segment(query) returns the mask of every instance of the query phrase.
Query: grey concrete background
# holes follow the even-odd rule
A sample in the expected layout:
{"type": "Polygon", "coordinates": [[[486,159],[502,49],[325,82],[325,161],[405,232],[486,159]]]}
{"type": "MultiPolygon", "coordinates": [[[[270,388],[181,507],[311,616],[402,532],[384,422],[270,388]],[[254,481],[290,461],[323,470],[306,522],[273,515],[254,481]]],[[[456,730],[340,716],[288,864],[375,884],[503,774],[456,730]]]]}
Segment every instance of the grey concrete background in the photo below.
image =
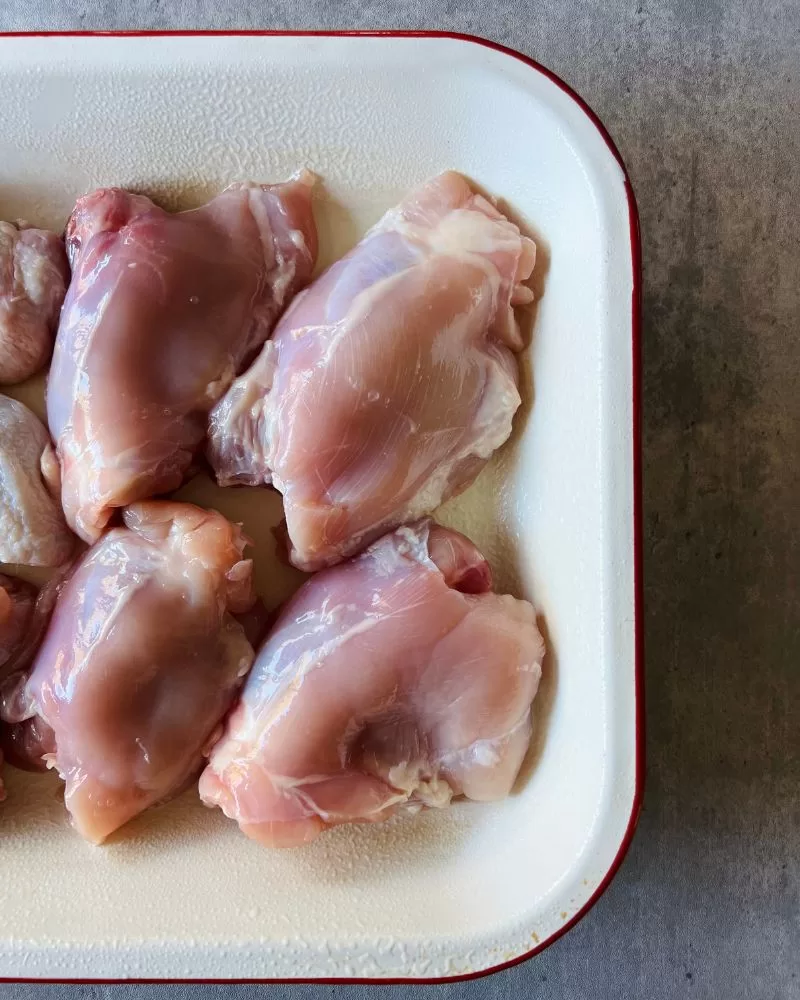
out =
{"type": "Polygon", "coordinates": [[[644,472],[648,741],[648,782],[643,816],[629,856],[610,889],[583,922],[546,952],[518,968],[473,983],[431,987],[2,987],[8,998],[103,997],[128,1000],[184,995],[197,1000],[248,1000],[265,992],[280,1000],[412,996],[417,1000],[494,997],[776,1000],[800,997],[800,627],[798,582],[800,515],[800,6],[790,0],[610,0],[606,2],[482,0],[394,3],[389,0],[282,0],[271,4],[248,0],[121,0],[117,2],[0,0],[2,30],[129,27],[438,28],[478,33],[518,48],[557,72],[586,98],[607,124],[629,167],[640,207],[644,254],[644,472]]]}

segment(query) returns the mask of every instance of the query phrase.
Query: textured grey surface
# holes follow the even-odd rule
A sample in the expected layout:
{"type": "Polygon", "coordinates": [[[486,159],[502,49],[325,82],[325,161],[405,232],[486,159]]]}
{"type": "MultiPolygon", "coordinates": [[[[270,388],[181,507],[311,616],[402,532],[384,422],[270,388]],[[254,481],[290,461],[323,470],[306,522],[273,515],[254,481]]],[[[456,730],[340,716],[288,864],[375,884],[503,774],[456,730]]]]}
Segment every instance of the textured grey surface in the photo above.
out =
{"type": "Polygon", "coordinates": [[[506,997],[774,1000],[800,997],[800,630],[798,580],[800,524],[800,215],[800,6],[790,0],[722,0],[483,2],[392,3],[388,0],[284,0],[272,4],[243,0],[101,2],[0,0],[0,28],[255,27],[438,28],[478,33],[516,47],[553,69],[581,93],[605,121],[627,161],[639,202],[644,246],[644,450],[648,745],[648,781],[644,813],[629,857],[608,892],[580,924],[546,952],[520,967],[477,982],[436,987],[3,987],[7,997],[110,997],[120,1000],[186,995],[199,1000],[242,1000],[264,994],[313,1000],[370,996],[506,997]]]}

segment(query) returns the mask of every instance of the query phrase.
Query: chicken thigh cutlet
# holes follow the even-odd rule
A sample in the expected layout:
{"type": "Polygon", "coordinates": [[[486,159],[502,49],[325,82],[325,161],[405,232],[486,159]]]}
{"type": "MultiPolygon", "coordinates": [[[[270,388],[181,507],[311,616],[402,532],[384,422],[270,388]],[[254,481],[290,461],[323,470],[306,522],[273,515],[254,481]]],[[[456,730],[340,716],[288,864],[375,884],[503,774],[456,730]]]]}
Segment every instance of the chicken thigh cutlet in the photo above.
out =
{"type": "Polygon", "coordinates": [[[253,604],[252,563],[241,556],[247,542],[239,529],[219,514],[187,504],[155,501],[131,506],[124,511],[124,527],[113,529],[85,554],[61,589],[49,626],[24,687],[2,707],[6,723],[37,720],[37,726],[15,730],[27,757],[35,744],[65,781],[65,801],[77,829],[88,841],[99,842],[146,808],[179,792],[196,776],[253,659],[254,652],[234,614],[247,611],[253,604]]]}
{"type": "Polygon", "coordinates": [[[425,184],[388,213],[347,256],[332,266],[294,301],[249,371],[237,379],[211,414],[208,455],[220,484],[272,484],[283,493],[292,563],[308,572],[338,562],[393,527],[423,516],[470,484],[495,450],[509,437],[513,416],[520,402],[516,354],[523,346],[514,308],[534,297],[523,283],[531,276],[536,245],[457,173],[448,172],[425,184]]]}
{"type": "Polygon", "coordinates": [[[58,332],[47,392],[48,419],[62,468],[62,500],[68,522],[86,542],[96,541],[116,508],[177,489],[188,475],[205,438],[209,410],[260,348],[291,296],[309,280],[316,257],[316,232],[311,207],[311,174],[278,185],[234,184],[200,209],[174,214],[162,210],[145,197],[117,189],[102,189],[80,199],[68,224],[66,238],[73,274],[58,332]]]}
{"type": "Polygon", "coordinates": [[[539,683],[544,646],[530,603],[492,593],[490,567],[466,537],[426,520],[383,537],[359,557],[314,575],[282,609],[261,650],[236,706],[200,780],[200,795],[208,806],[219,806],[250,837],[271,846],[291,846],[310,841],[330,825],[383,820],[398,810],[447,806],[454,795],[487,802],[509,794],[531,738],[531,706],[539,683]]]}
{"type": "Polygon", "coordinates": [[[60,483],[58,463],[46,429],[33,412],[19,401],[0,395],[0,562],[43,567],[54,567],[66,563],[73,551],[76,539],[67,526],[60,503],[60,483]]]}
{"type": "Polygon", "coordinates": [[[0,384],[13,384],[21,382],[38,372],[50,358],[60,311],[69,281],[69,269],[63,240],[53,232],[0,221],[0,384]]]}

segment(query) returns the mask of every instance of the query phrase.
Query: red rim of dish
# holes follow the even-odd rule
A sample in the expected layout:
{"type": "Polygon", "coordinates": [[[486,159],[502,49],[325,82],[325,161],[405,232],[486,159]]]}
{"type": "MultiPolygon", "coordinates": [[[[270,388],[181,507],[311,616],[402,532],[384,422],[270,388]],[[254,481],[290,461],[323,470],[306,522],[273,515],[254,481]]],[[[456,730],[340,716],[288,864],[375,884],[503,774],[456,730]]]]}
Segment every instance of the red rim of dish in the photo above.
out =
{"type": "Polygon", "coordinates": [[[635,785],[631,811],[623,838],[608,870],[590,897],[568,921],[533,948],[507,961],[475,972],[436,977],[345,977],[213,979],[67,979],[0,977],[0,982],[156,984],[160,983],[213,984],[312,984],[331,985],[354,984],[433,984],[472,980],[503,971],[526,961],[544,950],[576,925],[602,896],[616,874],[632,842],[642,805],[645,763],[643,577],[641,458],[641,248],[638,208],[626,166],[605,125],[583,98],[553,72],[517,50],[478,36],[459,32],[416,30],[322,30],[300,31],[231,29],[227,30],[115,30],[0,32],[0,38],[63,37],[211,37],[218,36],[287,37],[307,36],[320,37],[435,38],[462,41],[489,48],[519,61],[546,77],[579,106],[595,127],[622,170],[628,208],[633,272],[632,311],[633,502],[634,524],[634,613],[635,785]]]}

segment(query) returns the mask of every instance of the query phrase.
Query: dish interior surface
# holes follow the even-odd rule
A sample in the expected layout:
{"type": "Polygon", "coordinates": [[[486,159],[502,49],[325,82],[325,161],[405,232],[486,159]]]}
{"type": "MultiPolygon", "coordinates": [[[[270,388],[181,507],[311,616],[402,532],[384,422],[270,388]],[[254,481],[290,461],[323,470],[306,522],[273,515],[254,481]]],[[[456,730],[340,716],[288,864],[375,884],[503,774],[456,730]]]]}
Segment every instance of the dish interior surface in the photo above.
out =
{"type": "MultiPolygon", "coordinates": [[[[441,977],[477,972],[523,955],[556,934],[598,890],[626,835],[636,799],[631,301],[634,264],[623,172],[592,120],[567,92],[527,63],[469,41],[444,38],[316,37],[55,37],[0,39],[3,105],[0,135],[0,217],[61,229],[78,194],[110,184],[144,191],[172,210],[197,205],[236,179],[279,180],[304,165],[321,177],[316,203],[324,265],[342,253],[410,187],[448,167],[462,171],[501,203],[540,247],[534,282],[539,303],[522,318],[531,340],[522,362],[522,399],[512,439],[467,492],[441,510],[439,519],[467,533],[491,560],[498,587],[534,601],[549,646],[535,707],[535,738],[514,795],[494,805],[469,804],[376,825],[339,828],[298,851],[269,851],[246,839],[221,812],[204,809],[193,791],[129,824],[103,849],[83,844],[66,821],[58,778],[6,771],[9,794],[0,814],[0,977],[173,978],[441,977]]],[[[280,518],[280,497],[271,491],[221,490],[199,477],[178,494],[241,520],[254,541],[258,587],[271,606],[292,591],[303,577],[276,561],[271,530],[280,518]]],[[[11,392],[42,412],[42,379],[11,392]]]]}

